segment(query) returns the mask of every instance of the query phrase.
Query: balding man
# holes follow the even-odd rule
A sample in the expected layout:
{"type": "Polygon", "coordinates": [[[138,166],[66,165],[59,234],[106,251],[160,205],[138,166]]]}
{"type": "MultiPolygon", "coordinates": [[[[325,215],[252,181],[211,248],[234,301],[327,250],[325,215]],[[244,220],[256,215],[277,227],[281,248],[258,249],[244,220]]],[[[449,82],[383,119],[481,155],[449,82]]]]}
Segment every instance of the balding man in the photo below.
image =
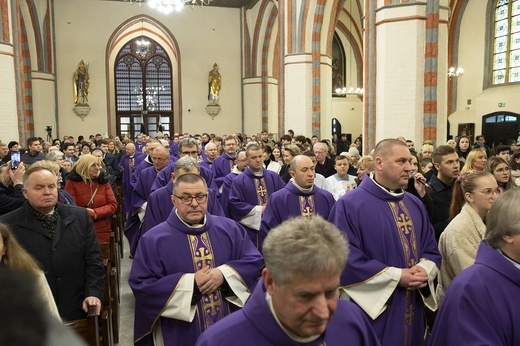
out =
{"type": "MultiPolygon", "coordinates": [[[[151,156],[151,154],[155,148],[162,146],[161,142],[157,140],[150,140],[146,142],[144,154],[145,156],[144,158],[135,169],[132,175],[130,180],[132,187],[135,187],[139,175],[141,171],[145,169],[153,166],[153,162],[151,156]]],[[[137,146],[136,149],[137,152],[137,146]]]]}
{"type": "Polygon", "coordinates": [[[419,199],[403,190],[407,185],[412,171],[411,154],[405,143],[397,139],[385,139],[378,143],[374,152],[375,171],[373,175],[365,177],[359,187],[350,192],[337,201],[330,214],[330,220],[347,235],[350,242],[351,254],[341,280],[341,285],[348,296],[361,307],[370,318],[375,331],[383,345],[422,345],[424,341],[425,324],[423,311],[425,305],[436,311],[437,305],[433,283],[441,263],[433,229],[424,205],[419,199]]]}
{"type": "Polygon", "coordinates": [[[336,171],[334,168],[334,163],[328,156],[328,147],[325,143],[319,142],[313,145],[313,149],[316,156],[317,163],[316,168],[316,172],[322,175],[326,178],[336,173],[336,171]]]}
{"type": "Polygon", "coordinates": [[[315,174],[314,173],[314,164],[309,157],[302,155],[297,155],[291,162],[289,166],[289,171],[291,179],[284,188],[272,194],[262,217],[262,222],[260,230],[260,241],[262,243],[269,231],[291,217],[302,216],[308,218],[318,215],[324,218],[328,218],[331,209],[335,202],[331,193],[314,185],[315,174]]]}
{"type": "Polygon", "coordinates": [[[125,234],[129,240],[130,246],[130,254],[133,256],[138,243],[139,235],[147,206],[147,202],[151,191],[151,187],[159,171],[170,165],[170,158],[169,149],[162,146],[157,146],[150,155],[154,166],[143,169],[137,178],[137,182],[132,192],[132,204],[129,217],[126,225],[125,234]]]}

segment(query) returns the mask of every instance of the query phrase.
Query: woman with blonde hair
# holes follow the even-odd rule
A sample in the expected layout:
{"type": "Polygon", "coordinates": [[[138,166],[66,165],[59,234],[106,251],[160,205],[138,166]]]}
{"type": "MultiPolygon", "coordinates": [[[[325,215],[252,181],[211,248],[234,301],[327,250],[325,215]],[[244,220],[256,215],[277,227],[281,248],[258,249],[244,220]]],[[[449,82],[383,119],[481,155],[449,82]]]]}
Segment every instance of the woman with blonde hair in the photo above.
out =
{"type": "Polygon", "coordinates": [[[369,174],[374,171],[374,161],[373,157],[369,155],[365,155],[360,158],[357,163],[357,177],[355,180],[357,184],[358,187],[366,174],[370,175],[369,174]]]}
{"type": "Polygon", "coordinates": [[[94,226],[98,237],[99,242],[110,242],[111,225],[110,224],[112,215],[116,212],[117,206],[117,202],[109,182],[102,169],[101,159],[91,154],[86,155],[82,155],[74,165],[72,170],[67,176],[67,181],[65,189],[73,198],[78,206],[86,208],[90,216],[94,222],[94,226]]]}
{"type": "Polygon", "coordinates": [[[477,148],[470,151],[467,156],[465,164],[461,170],[461,174],[464,173],[480,171],[484,171],[486,165],[487,157],[486,150],[481,148],[477,148]]]}
{"type": "Polygon", "coordinates": [[[454,277],[474,263],[478,248],[485,234],[486,228],[484,221],[498,193],[498,185],[493,175],[487,172],[462,173],[454,184],[450,213],[451,221],[439,237],[439,250],[442,256],[442,261],[437,289],[437,297],[439,304],[454,277]]]}
{"type": "Polygon", "coordinates": [[[51,315],[59,319],[60,319],[59,313],[51,291],[44,274],[35,260],[18,242],[8,226],[4,224],[0,223],[0,267],[4,267],[27,272],[34,275],[37,288],[36,292],[40,294],[46,308],[51,315]]]}

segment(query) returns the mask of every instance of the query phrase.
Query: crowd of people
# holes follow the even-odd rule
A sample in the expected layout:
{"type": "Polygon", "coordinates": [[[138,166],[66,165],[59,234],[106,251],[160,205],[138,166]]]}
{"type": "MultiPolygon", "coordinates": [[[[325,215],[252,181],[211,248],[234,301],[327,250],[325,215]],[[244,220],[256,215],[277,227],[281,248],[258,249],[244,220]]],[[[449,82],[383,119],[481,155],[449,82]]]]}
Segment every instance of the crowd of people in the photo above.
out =
{"type": "Polygon", "coordinates": [[[331,140],[295,135],[292,130],[275,141],[267,131],[254,135],[182,134],[108,138],[98,135],[45,142],[40,138],[28,138],[25,149],[13,141],[6,145],[0,141],[0,232],[0,264],[14,251],[25,263],[22,269],[35,275],[42,295],[47,300],[49,313],[65,320],[83,318],[88,305],[102,306],[104,277],[98,242],[109,242],[111,217],[117,210],[116,193],[121,192],[126,219],[125,232],[133,259],[129,282],[135,297],[135,345],[269,345],[342,345],[346,339],[357,345],[427,345],[520,344],[516,328],[520,314],[519,304],[507,306],[490,288],[502,283],[500,290],[510,296],[520,296],[520,215],[520,150],[516,150],[516,141],[489,149],[480,135],[472,148],[468,136],[460,136],[438,147],[428,140],[417,151],[414,142],[401,137],[381,140],[370,154],[363,156],[361,135],[351,144],[344,133],[331,140]],[[474,279],[480,288],[471,288],[471,299],[464,296],[474,279]],[[493,325],[487,317],[494,316],[501,322],[493,325]],[[483,298],[482,311],[473,304],[483,298]]]}

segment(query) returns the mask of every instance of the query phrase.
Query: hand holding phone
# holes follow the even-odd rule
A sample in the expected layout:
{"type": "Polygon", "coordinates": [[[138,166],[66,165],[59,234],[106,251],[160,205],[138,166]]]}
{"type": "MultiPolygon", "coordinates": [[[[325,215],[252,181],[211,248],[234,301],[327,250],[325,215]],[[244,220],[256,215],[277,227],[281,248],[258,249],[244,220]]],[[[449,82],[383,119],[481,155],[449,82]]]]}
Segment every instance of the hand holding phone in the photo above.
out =
{"type": "Polygon", "coordinates": [[[18,167],[20,163],[20,152],[18,151],[16,152],[12,152],[11,155],[11,169],[14,170],[18,169],[18,167]]]}

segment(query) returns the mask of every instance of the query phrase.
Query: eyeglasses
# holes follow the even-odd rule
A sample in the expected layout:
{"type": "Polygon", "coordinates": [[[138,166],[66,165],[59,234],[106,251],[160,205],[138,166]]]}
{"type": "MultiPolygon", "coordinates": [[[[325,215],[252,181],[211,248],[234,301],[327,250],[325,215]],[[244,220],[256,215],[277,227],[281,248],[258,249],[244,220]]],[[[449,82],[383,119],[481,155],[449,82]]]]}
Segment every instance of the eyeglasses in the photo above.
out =
{"type": "Polygon", "coordinates": [[[486,196],[486,197],[490,197],[495,194],[500,194],[501,190],[499,188],[495,189],[487,188],[482,190],[478,192],[480,192],[486,196]]]}
{"type": "Polygon", "coordinates": [[[206,202],[207,200],[208,195],[206,194],[200,194],[202,195],[190,196],[180,196],[174,195],[174,197],[178,198],[181,202],[182,204],[189,205],[193,203],[191,202],[195,199],[198,204],[206,202]]]}

